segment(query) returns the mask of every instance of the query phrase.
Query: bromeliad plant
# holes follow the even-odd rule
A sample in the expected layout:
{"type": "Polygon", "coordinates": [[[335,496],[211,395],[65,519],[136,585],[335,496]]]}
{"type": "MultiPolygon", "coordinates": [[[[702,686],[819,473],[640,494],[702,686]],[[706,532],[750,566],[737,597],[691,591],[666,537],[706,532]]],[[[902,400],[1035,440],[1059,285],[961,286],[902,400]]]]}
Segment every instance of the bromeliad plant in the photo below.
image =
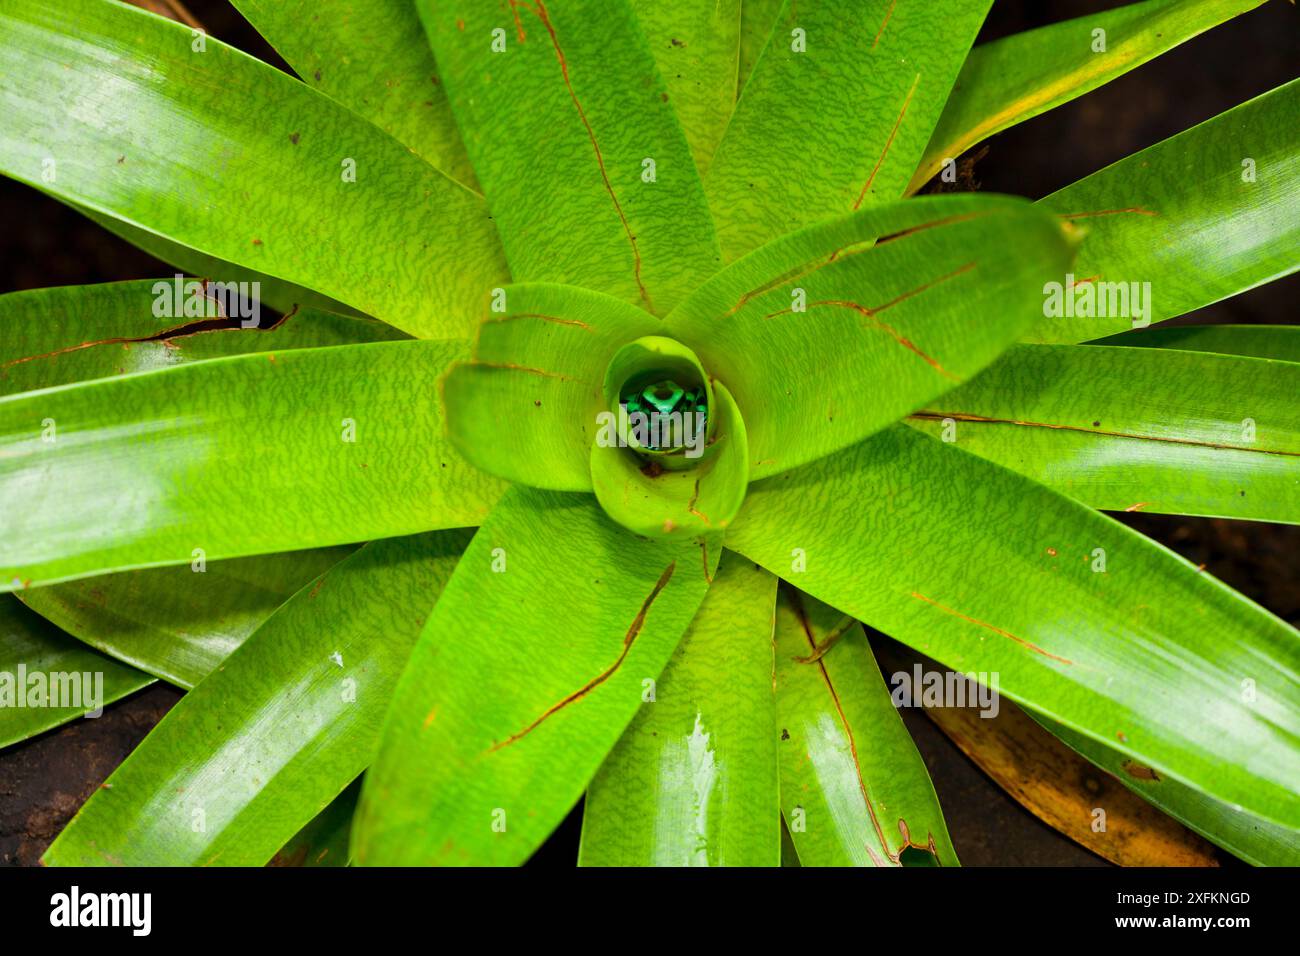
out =
{"type": "MultiPolygon", "coordinates": [[[[158,678],[189,690],[47,851],[46,863],[220,863],[508,864],[526,861],[584,794],[582,864],[778,864],[783,854],[804,864],[956,863],[932,783],[892,703],[861,621],[958,671],[984,674],[1049,730],[1035,746],[1076,751],[1212,842],[1253,863],[1300,862],[1300,641],[1279,619],[1098,510],[1133,510],[1284,522],[1300,520],[1300,338],[1292,328],[1141,329],[1294,271],[1297,261],[1300,86],[1289,83],[1036,202],[974,193],[907,198],[990,135],[1084,93],[1257,2],[1149,0],[973,48],[990,1],[325,0],[235,2],[299,75],[292,78],[186,26],[106,0],[0,3],[0,167],[196,277],[259,284],[261,301],[287,313],[268,332],[178,308],[171,280],[22,292],[0,297],[0,577],[7,591],[0,671],[100,673],[109,703],[158,678]],[[681,413],[702,430],[650,437],[634,414],[681,413]]],[[[1109,842],[1090,807],[1057,822],[1116,860],[1168,862],[1113,821],[1109,842]]],[[[17,741],[82,712],[75,701],[0,712],[0,744],[17,741]]]]}

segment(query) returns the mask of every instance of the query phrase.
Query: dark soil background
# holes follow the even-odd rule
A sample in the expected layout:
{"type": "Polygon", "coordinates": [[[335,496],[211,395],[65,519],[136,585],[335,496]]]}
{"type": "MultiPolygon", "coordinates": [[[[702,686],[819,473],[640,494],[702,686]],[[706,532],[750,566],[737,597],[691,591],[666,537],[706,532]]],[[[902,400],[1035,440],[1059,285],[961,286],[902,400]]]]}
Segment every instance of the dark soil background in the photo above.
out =
{"type": "MultiPolygon", "coordinates": [[[[1280,0],[1209,32],[1085,97],[994,137],[972,172],[977,188],[1038,198],[1128,155],[1294,78],[1300,71],[1300,11],[1280,0]]],[[[156,685],[107,710],[100,720],[82,720],[0,752],[0,864],[32,865],[74,811],[181,696],[174,688],[156,685]]],[[[0,292],[48,286],[167,276],[175,270],[104,231],[66,207],[8,179],[0,182],[0,292]]],[[[932,774],[958,854],[966,865],[1106,865],[1102,860],[1043,825],[996,787],[920,714],[904,713],[932,774]]],[[[1300,595],[1294,562],[1300,529],[1254,523],[1130,514],[1119,519],[1163,543],[1293,623],[1300,623],[1300,595]]],[[[1179,319],[1178,323],[1295,323],[1300,276],[1294,276],[1179,319]]],[[[996,0],[980,41],[1121,5],[1114,2],[996,0]]],[[[229,5],[219,0],[189,0],[188,7],[213,35],[285,69],[282,62],[229,5]]],[[[579,816],[577,810],[534,859],[532,865],[571,865],[576,855],[579,816]]]]}

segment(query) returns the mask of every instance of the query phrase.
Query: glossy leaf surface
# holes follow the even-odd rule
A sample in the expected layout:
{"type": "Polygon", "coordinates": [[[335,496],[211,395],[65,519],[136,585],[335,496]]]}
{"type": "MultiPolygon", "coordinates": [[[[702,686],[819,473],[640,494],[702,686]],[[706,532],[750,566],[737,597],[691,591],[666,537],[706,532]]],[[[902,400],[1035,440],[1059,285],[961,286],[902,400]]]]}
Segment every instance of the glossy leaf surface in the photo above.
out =
{"type": "Polygon", "coordinates": [[[1184,350],[1087,346],[1018,346],[975,379],[910,417],[909,423],[1102,510],[1160,512],[1300,523],[1300,412],[1294,399],[1300,392],[1300,364],[1184,350]]]}
{"type": "Polygon", "coordinates": [[[738,555],[726,551],[701,607],[654,688],[654,699],[644,703],[589,787],[584,807],[581,866],[777,866],[781,855],[772,641],[777,579],[738,555]]]}
{"type": "Polygon", "coordinates": [[[0,171],[60,197],[227,261],[314,289],[420,336],[468,335],[493,286],[501,285],[507,272],[482,198],[427,165],[386,134],[302,83],[211,38],[200,39],[182,25],[107,0],[71,0],[56,10],[35,0],[12,0],[0,14],[0,92],[8,107],[0,138],[0,171]]]}
{"type": "Polygon", "coordinates": [[[694,348],[707,370],[733,392],[748,430],[754,478],[771,475],[842,448],[891,423],[979,371],[1042,318],[1041,283],[1066,270],[1074,248],[1060,225],[1028,204],[1006,197],[937,197],[882,205],[777,239],[719,273],[664,320],[669,331],[694,348]]]}
{"type": "Polygon", "coordinates": [[[790,588],[784,588],[777,607],[775,655],[782,812],[802,866],[839,866],[958,865],[925,764],[897,713],[861,626],[836,610],[790,588]]]}
{"type": "Polygon", "coordinates": [[[940,172],[945,160],[953,160],[986,138],[1085,94],[1224,21],[1260,5],[1264,0],[1145,0],[1034,29],[975,46],[967,57],[907,192],[914,192],[940,172]]]}
{"type": "Polygon", "coordinates": [[[667,92],[660,86],[653,57],[628,0],[513,3],[508,10],[467,0],[419,0],[418,5],[467,148],[490,206],[515,280],[561,282],[602,291],[661,315],[717,266],[718,257],[712,224],[690,151],[667,92]]]}
{"type": "Polygon", "coordinates": [[[368,773],[353,835],[354,858],[363,865],[499,865],[523,863],[568,813],[641,705],[646,682],[656,680],[699,607],[719,557],[692,543],[634,538],[602,514],[590,495],[565,495],[515,486],[504,497],[475,536],[427,624],[393,699],[378,760],[368,773]],[[557,601],[583,609],[581,614],[535,613],[557,601]]]}
{"type": "Polygon", "coordinates": [[[1238,804],[1264,819],[1300,828],[1300,803],[1293,786],[1300,769],[1300,639],[1292,628],[1170,552],[1116,522],[1021,476],[907,428],[898,427],[814,464],[752,486],[727,544],[803,589],[958,671],[998,671],[1004,695],[1222,802],[1238,804]],[[1248,677],[1258,690],[1248,701],[1240,683],[1248,677]]]}
{"type": "Polygon", "coordinates": [[[1300,80],[1295,80],[1118,162],[1040,201],[1040,205],[1087,232],[1073,271],[1079,286],[1071,292],[1078,301],[1087,297],[1089,284],[1099,291],[1089,317],[1078,308],[1068,315],[1063,301],[1060,316],[1043,319],[1026,339],[1035,342],[1080,342],[1184,314],[1295,271],[1300,265],[1300,141],[1289,132],[1300,104],[1300,80]],[[1124,309],[1120,283],[1129,291],[1129,306],[1124,309]]]}
{"type": "Polygon", "coordinates": [[[48,865],[262,865],[345,789],[373,759],[385,708],[423,621],[451,573],[468,538],[468,532],[446,532],[373,542],[296,594],[213,673],[187,694],[81,809],[42,858],[48,865]],[[385,601],[364,600],[380,592],[385,601]]]}
{"type": "Polygon", "coordinates": [[[473,190],[478,185],[460,139],[439,73],[413,5],[405,0],[314,0],[306,5],[270,0],[234,0],[234,4],[284,58],[305,82],[358,113],[405,144],[432,165],[473,190]]]}
{"type": "Polygon", "coordinates": [[[102,655],[69,637],[9,596],[0,594],[0,749],[109,705],[154,681],[151,676],[102,655]]]}
{"type": "Polygon", "coordinates": [[[0,496],[10,503],[0,515],[0,588],[8,590],[111,571],[331,545],[439,528],[471,526],[485,515],[503,486],[461,461],[443,436],[436,396],[436,379],[463,350],[459,343],[406,341],[241,356],[0,398],[0,496]]]}
{"type": "Polygon", "coordinates": [[[705,185],[725,257],[732,260],[781,235],[873,203],[900,199],[918,161],[964,59],[990,5],[990,0],[957,0],[945,4],[899,3],[894,0],[863,0],[848,5],[827,0],[786,0],[777,16],[770,37],[751,73],[708,173],[705,185]]]}

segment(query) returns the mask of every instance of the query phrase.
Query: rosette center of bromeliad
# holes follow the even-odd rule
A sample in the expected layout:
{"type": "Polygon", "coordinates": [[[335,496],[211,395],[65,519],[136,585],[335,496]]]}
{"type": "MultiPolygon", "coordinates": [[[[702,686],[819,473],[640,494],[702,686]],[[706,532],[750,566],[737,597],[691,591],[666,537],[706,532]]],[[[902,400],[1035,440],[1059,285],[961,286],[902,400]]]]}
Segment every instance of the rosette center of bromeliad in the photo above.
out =
{"type": "Polygon", "coordinates": [[[741,503],[748,477],[748,447],[743,423],[726,385],[712,378],[694,352],[678,341],[660,336],[644,336],[620,348],[609,361],[604,380],[605,403],[591,455],[593,486],[604,509],[619,523],[643,535],[699,534],[723,530],[741,503]]]}
{"type": "Polygon", "coordinates": [[[646,452],[674,453],[681,452],[684,457],[699,457],[703,450],[703,436],[707,433],[708,411],[708,395],[703,384],[683,384],[678,381],[682,376],[668,371],[650,371],[633,377],[620,389],[619,402],[621,416],[626,418],[634,446],[646,452]]]}

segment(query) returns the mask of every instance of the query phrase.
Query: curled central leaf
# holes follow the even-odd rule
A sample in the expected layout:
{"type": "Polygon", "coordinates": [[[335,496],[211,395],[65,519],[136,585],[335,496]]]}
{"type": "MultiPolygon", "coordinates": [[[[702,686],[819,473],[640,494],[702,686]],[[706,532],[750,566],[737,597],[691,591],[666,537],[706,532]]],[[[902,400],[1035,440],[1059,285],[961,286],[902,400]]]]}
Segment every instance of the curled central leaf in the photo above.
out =
{"type": "Polygon", "coordinates": [[[604,376],[604,395],[609,414],[602,414],[596,443],[607,446],[616,444],[639,458],[640,465],[650,459],[653,463],[649,470],[690,470],[699,465],[713,436],[709,414],[714,399],[712,381],[693,351],[676,340],[660,336],[644,336],[625,345],[613,354],[604,376]]]}

